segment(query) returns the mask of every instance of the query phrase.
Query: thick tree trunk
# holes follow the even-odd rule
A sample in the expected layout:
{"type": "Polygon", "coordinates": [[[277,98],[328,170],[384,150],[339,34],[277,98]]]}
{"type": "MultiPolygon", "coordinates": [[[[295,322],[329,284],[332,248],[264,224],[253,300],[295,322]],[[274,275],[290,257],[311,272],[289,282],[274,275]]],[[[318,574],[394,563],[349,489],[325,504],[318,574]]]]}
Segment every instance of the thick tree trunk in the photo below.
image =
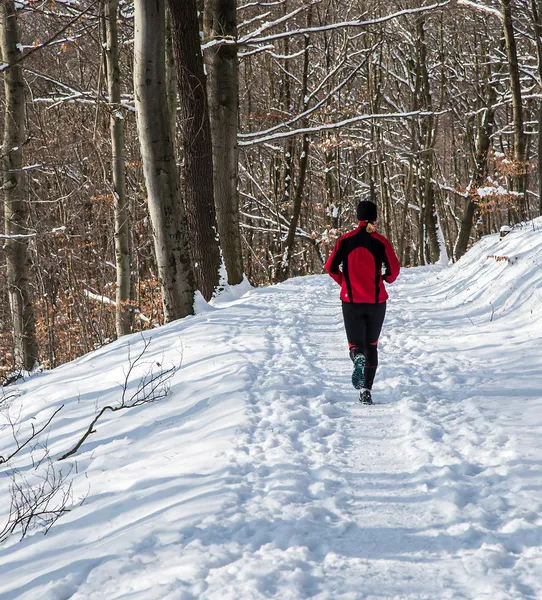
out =
{"type": "MultiPolygon", "coordinates": [[[[542,90],[542,0],[531,0],[531,9],[535,32],[536,40],[538,68],[539,86],[542,90]]],[[[538,176],[539,215],[542,215],[542,100],[539,101],[538,114],[538,142],[537,146],[538,154],[537,166],[538,176]]]]}
{"type": "MultiPolygon", "coordinates": [[[[232,45],[219,45],[206,51],[205,56],[207,71],[207,80],[213,149],[215,200],[222,253],[230,284],[241,283],[243,276],[243,262],[241,245],[238,186],[238,154],[237,137],[238,115],[238,79],[237,48],[232,45]]],[[[204,25],[206,39],[224,38],[237,39],[236,11],[236,0],[205,0],[204,25]]]]}
{"type": "Polygon", "coordinates": [[[167,101],[167,84],[165,74],[165,6],[163,2],[149,2],[145,0],[135,0],[134,74],[134,85],[138,130],[153,233],[155,253],[162,290],[165,321],[171,321],[193,313],[194,287],[194,277],[190,259],[188,230],[179,188],[179,178],[175,160],[170,118],[167,101]]]}
{"type": "MultiPolygon", "coordinates": [[[[539,101],[538,124],[538,182],[539,204],[539,215],[542,215],[542,100],[539,101]]],[[[536,26],[535,30],[537,39],[538,69],[539,75],[539,84],[542,89],[542,0],[538,0],[538,9],[536,15],[536,26]]]]}
{"type": "Polygon", "coordinates": [[[20,57],[20,43],[17,19],[17,11],[13,0],[4,0],[0,6],[0,40],[3,63],[12,66],[4,72],[5,107],[4,122],[4,135],[2,153],[2,184],[4,200],[5,234],[12,237],[5,241],[5,248],[7,263],[7,283],[13,327],[15,368],[30,370],[38,363],[38,347],[35,328],[35,320],[28,275],[29,267],[28,244],[27,213],[26,205],[23,198],[22,163],[22,147],[24,139],[25,96],[22,70],[19,64],[14,64],[20,57]]]}
{"type": "Polygon", "coordinates": [[[538,157],[537,161],[538,179],[539,213],[539,215],[542,215],[542,101],[539,102],[538,117],[538,157]]]}
{"type": "Polygon", "coordinates": [[[116,332],[119,337],[131,332],[134,319],[134,312],[130,304],[131,298],[131,268],[132,258],[130,216],[130,211],[128,199],[126,195],[125,176],[124,135],[124,117],[120,103],[120,80],[118,30],[118,0],[105,0],[104,9],[106,28],[106,48],[107,80],[110,116],[110,126],[112,150],[112,179],[114,199],[115,227],[115,247],[117,288],[116,293],[116,332]]]}
{"type": "Polygon", "coordinates": [[[519,208],[519,212],[522,219],[527,219],[526,186],[526,138],[524,128],[520,76],[514,30],[511,13],[513,0],[501,0],[501,4],[503,16],[503,23],[510,82],[510,88],[512,96],[513,125],[514,135],[514,160],[516,173],[513,179],[515,191],[522,194],[519,208]]]}
{"type": "Polygon", "coordinates": [[[179,123],[181,136],[182,182],[182,192],[187,214],[189,231],[192,242],[191,249],[199,288],[205,299],[210,300],[217,288],[220,277],[220,256],[213,188],[213,155],[206,89],[196,4],[196,0],[169,0],[172,31],[172,39],[177,71],[177,83],[179,95],[179,123]]]}

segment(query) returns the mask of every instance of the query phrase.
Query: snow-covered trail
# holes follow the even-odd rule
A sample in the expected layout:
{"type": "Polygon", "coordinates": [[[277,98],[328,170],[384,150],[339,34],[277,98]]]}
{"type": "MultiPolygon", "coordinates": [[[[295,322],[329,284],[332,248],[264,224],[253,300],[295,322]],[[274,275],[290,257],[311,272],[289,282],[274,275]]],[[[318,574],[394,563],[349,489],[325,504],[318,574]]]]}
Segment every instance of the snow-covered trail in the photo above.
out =
{"type": "MultiPolygon", "coordinates": [[[[174,379],[171,399],[104,422],[74,460],[90,491],[86,503],[62,519],[45,538],[38,533],[0,549],[0,599],[5,600],[121,599],[140,600],[257,600],[265,598],[334,600],[435,599],[509,600],[542,598],[542,408],[540,315],[523,302],[518,310],[507,310],[515,291],[489,307],[477,299],[477,287],[498,279],[503,290],[510,271],[480,273],[480,264],[488,250],[481,244],[478,255],[458,269],[426,268],[405,270],[392,288],[380,349],[380,365],[374,390],[375,407],[360,406],[351,382],[337,286],[326,276],[298,278],[270,288],[253,290],[235,302],[153,332],[154,356],[174,360],[182,341],[183,366],[174,379]],[[478,284],[467,287],[475,272],[478,284]]],[[[25,419],[63,402],[69,411],[49,437],[52,455],[70,447],[95,410],[98,399],[111,402],[125,362],[126,339],[21,386],[25,419]]],[[[541,277],[535,269],[528,280],[539,287],[541,277]]]]}
{"type": "MultiPolygon", "coordinates": [[[[230,560],[225,568],[209,570],[202,598],[215,598],[229,590],[232,597],[329,598],[538,598],[542,593],[541,503],[534,489],[520,495],[510,479],[516,469],[520,481],[532,466],[517,459],[515,423],[509,432],[500,423],[501,402],[511,394],[502,390],[503,376],[495,378],[492,364],[509,362],[517,347],[501,348],[495,357],[495,348],[467,350],[479,337],[481,332],[469,333],[470,320],[463,324],[427,296],[432,270],[408,271],[394,292],[382,341],[381,364],[375,396],[381,404],[371,407],[358,406],[349,383],[349,365],[334,284],[325,277],[291,281],[253,299],[267,325],[264,353],[247,352],[254,383],[249,406],[249,423],[228,456],[239,481],[229,483],[238,495],[220,520],[230,560]]],[[[199,530],[193,541],[202,542],[199,530]]]]}

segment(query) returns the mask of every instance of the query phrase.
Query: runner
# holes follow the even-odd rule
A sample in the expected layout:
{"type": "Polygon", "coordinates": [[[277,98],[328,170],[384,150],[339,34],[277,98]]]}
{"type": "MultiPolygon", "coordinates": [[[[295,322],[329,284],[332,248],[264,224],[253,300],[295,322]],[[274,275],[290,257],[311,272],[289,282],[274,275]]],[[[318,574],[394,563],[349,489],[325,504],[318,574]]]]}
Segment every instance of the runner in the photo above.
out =
{"type": "Polygon", "coordinates": [[[361,201],[357,208],[358,227],[339,238],[326,264],[326,270],[341,287],[342,310],[351,359],[354,365],[352,376],[353,387],[360,390],[360,403],[372,405],[371,392],[378,364],[378,341],[386,313],[386,301],[388,297],[383,281],[390,283],[396,280],[400,270],[400,264],[390,242],[383,236],[376,233],[377,205],[370,201],[361,201]]]}

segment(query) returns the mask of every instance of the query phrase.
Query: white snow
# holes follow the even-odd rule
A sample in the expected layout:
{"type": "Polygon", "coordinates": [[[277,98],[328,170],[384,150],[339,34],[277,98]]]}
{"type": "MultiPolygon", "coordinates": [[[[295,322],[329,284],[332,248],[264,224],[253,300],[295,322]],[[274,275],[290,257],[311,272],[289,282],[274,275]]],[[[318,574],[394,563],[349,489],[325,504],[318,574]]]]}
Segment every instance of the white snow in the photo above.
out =
{"type": "Polygon", "coordinates": [[[500,185],[496,185],[495,187],[491,186],[481,187],[477,188],[476,193],[480,198],[493,195],[508,195],[509,192],[504,187],[500,185]]]}
{"type": "MultiPolygon", "coordinates": [[[[148,364],[180,364],[169,399],[106,417],[73,458],[56,464],[63,469],[76,464],[72,477],[75,498],[88,494],[86,501],[59,520],[46,536],[34,530],[20,543],[16,535],[0,548],[0,597],[4,600],[116,599],[227,600],[277,598],[284,600],[468,599],[507,600],[542,598],[542,221],[542,217],[500,239],[498,234],[484,238],[455,265],[407,269],[392,286],[374,393],[376,406],[360,407],[349,382],[350,373],[336,284],[326,276],[296,278],[276,286],[218,298],[200,314],[149,332],[148,364]]],[[[129,345],[133,356],[143,343],[138,334],[118,341],[55,370],[38,374],[19,386],[20,396],[9,409],[21,422],[20,435],[64,405],[44,438],[54,459],[73,446],[101,405],[119,400],[129,345]]],[[[10,507],[6,477],[0,479],[0,524],[10,507]]],[[[30,472],[30,448],[10,465],[24,473],[30,472]]],[[[0,430],[0,456],[12,443],[12,428],[0,430]]]]}

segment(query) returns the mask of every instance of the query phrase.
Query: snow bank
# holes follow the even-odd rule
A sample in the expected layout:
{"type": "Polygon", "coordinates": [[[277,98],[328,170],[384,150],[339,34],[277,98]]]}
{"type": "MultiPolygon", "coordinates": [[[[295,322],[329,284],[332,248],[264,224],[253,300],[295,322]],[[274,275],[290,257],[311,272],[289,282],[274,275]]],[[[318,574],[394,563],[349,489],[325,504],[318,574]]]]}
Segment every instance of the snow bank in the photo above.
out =
{"type": "Polygon", "coordinates": [[[435,284],[430,291],[442,300],[443,306],[460,308],[463,313],[475,321],[504,319],[516,321],[524,321],[538,325],[542,314],[542,216],[527,223],[516,226],[502,238],[497,234],[486,236],[476,244],[454,265],[438,273],[435,284]]]}

